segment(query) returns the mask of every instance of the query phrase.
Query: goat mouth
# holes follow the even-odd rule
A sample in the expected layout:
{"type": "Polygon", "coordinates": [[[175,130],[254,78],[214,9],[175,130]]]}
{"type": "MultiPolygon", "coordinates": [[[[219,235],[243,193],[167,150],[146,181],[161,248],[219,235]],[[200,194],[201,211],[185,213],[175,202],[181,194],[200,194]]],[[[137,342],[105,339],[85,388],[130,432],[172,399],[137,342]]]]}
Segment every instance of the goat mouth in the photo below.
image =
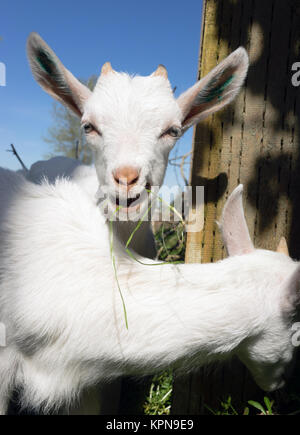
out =
{"type": "Polygon", "coordinates": [[[116,206],[118,207],[127,208],[132,207],[134,203],[139,202],[133,206],[137,206],[140,201],[138,200],[142,197],[141,196],[139,193],[137,196],[133,198],[121,199],[118,197],[116,197],[116,206]]]}
{"type": "Polygon", "coordinates": [[[117,196],[111,200],[115,205],[121,211],[126,213],[135,210],[142,205],[142,203],[147,200],[151,190],[151,184],[147,183],[143,191],[135,196],[136,197],[131,197],[121,198],[117,196]]]}

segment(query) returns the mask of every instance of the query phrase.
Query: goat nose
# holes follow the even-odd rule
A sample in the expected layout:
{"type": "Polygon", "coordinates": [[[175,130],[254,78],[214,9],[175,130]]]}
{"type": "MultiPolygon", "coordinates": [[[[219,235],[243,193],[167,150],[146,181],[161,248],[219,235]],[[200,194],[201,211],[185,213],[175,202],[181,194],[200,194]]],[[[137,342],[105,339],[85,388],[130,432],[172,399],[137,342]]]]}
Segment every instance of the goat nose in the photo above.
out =
{"type": "Polygon", "coordinates": [[[126,166],[127,167],[122,167],[118,168],[113,172],[113,176],[116,183],[119,185],[123,186],[129,190],[136,184],[139,178],[139,171],[137,168],[126,166]]]}

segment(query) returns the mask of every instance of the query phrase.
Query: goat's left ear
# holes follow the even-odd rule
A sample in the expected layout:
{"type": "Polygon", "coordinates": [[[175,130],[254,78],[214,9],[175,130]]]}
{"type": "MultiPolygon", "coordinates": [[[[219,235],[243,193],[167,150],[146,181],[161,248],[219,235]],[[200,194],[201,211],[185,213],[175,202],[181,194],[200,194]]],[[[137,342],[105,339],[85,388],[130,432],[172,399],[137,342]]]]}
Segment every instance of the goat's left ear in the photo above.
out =
{"type": "Polygon", "coordinates": [[[192,125],[197,123],[214,112],[218,111],[233,100],[242,86],[248,70],[248,55],[243,47],[239,47],[219,64],[212,71],[199,81],[195,85],[179,96],[177,101],[182,113],[182,124],[183,130],[187,129],[192,125]]]}
{"type": "Polygon", "coordinates": [[[36,80],[45,91],[57,100],[65,105],[79,116],[82,115],[84,103],[91,94],[91,91],[77,79],[73,75],[70,71],[66,69],[62,63],[58,58],[53,51],[37,33],[33,32],[29,36],[27,42],[27,53],[32,72],[36,80]]]}
{"type": "Polygon", "coordinates": [[[229,256],[246,254],[255,250],[251,239],[245,218],[242,200],[243,189],[243,185],[241,184],[236,187],[227,200],[223,209],[221,221],[219,225],[222,235],[223,240],[229,256]]]}

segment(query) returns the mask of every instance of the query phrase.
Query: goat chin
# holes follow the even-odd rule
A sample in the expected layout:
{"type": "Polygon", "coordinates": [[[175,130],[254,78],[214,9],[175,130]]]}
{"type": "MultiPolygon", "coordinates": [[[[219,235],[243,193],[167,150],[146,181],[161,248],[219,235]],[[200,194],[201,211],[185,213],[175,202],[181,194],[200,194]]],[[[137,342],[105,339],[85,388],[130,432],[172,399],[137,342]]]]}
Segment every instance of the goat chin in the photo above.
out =
{"type": "Polygon", "coordinates": [[[290,283],[283,279],[298,273],[298,265],[285,255],[256,249],[248,255],[235,256],[214,264],[158,265],[152,260],[138,257],[145,265],[135,262],[125,254],[120,240],[115,237],[113,250],[116,262],[116,274],[112,265],[109,227],[92,197],[78,181],[61,179],[52,184],[45,181],[38,185],[25,180],[22,176],[2,170],[0,174],[1,243],[0,264],[1,285],[0,290],[0,319],[6,330],[6,347],[0,348],[0,411],[5,414],[8,397],[14,387],[21,387],[21,403],[48,412],[76,399],[82,390],[100,382],[110,380],[123,375],[150,374],[167,367],[190,370],[213,361],[219,361],[237,352],[256,378],[260,379],[267,364],[276,369],[268,378],[270,385],[274,385],[282,374],[281,368],[291,360],[293,348],[291,342],[291,317],[294,307],[284,303],[290,283]],[[124,301],[128,324],[126,329],[124,308],[116,280],[119,285],[124,301]]]}

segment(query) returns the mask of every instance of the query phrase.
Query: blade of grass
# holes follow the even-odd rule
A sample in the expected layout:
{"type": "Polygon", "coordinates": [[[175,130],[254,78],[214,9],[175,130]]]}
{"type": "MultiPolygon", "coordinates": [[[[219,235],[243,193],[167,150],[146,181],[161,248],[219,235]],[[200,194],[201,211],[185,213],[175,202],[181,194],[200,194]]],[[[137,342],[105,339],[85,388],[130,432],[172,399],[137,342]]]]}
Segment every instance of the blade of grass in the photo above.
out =
{"type": "Polygon", "coordinates": [[[128,330],[128,325],[127,312],[125,303],[124,299],[120,286],[117,274],[117,270],[116,265],[114,252],[113,247],[113,233],[112,220],[111,218],[109,222],[110,234],[110,252],[116,281],[118,290],[121,298],[124,313],[126,329],[128,330]]]}
{"type": "MultiPolygon", "coordinates": [[[[125,250],[130,257],[137,262],[142,265],[148,266],[152,266],[168,264],[177,264],[182,263],[180,264],[184,263],[180,261],[155,263],[145,263],[136,258],[132,252],[129,248],[129,246],[131,242],[134,235],[141,225],[145,217],[149,212],[152,207],[152,202],[145,212],[135,228],[132,232],[126,243],[125,248],[125,250]]],[[[146,189],[148,192],[152,192],[150,190],[146,189]]]]}
{"type": "Polygon", "coordinates": [[[165,243],[164,230],[164,224],[162,224],[161,233],[162,242],[165,250],[167,254],[168,257],[170,254],[170,253],[165,243]]]}
{"type": "MultiPolygon", "coordinates": [[[[170,261],[154,263],[145,263],[136,258],[132,252],[129,248],[129,246],[135,234],[140,227],[146,216],[149,212],[152,207],[152,201],[149,206],[130,235],[127,241],[125,246],[125,250],[130,257],[135,261],[142,265],[147,266],[151,266],[169,264],[183,264],[183,261],[170,261]]],[[[113,245],[113,236],[112,217],[109,221],[110,239],[110,252],[117,286],[121,299],[124,313],[126,329],[128,329],[128,323],[127,312],[125,303],[124,298],[120,286],[118,278],[114,252],[113,245]]],[[[166,204],[180,219],[184,226],[184,221],[181,215],[176,209],[150,190],[146,189],[147,192],[155,196],[162,202],[166,204]]],[[[119,211],[122,206],[118,206],[113,214],[115,214],[119,211]]],[[[183,236],[183,230],[182,232],[182,238],[183,236]]]]}
{"type": "Polygon", "coordinates": [[[184,224],[184,221],[181,215],[172,205],[168,203],[162,198],[158,195],[153,192],[149,189],[146,189],[146,191],[154,196],[158,199],[163,203],[169,207],[174,213],[175,214],[179,217],[180,221],[184,224]]]}
{"type": "MultiPolygon", "coordinates": [[[[153,192],[149,189],[146,189],[146,191],[154,196],[162,203],[168,206],[173,212],[175,214],[178,216],[184,228],[185,222],[182,216],[175,207],[168,203],[162,198],[158,195],[153,192]]],[[[184,239],[183,232],[182,230],[182,237],[181,241],[183,242],[184,239]]]]}
{"type": "Polygon", "coordinates": [[[152,207],[152,202],[149,207],[148,207],[146,211],[138,222],[137,226],[135,228],[132,232],[126,243],[125,248],[126,249],[129,245],[130,244],[133,237],[136,232],[140,227],[145,217],[149,212],[152,207]]]}

